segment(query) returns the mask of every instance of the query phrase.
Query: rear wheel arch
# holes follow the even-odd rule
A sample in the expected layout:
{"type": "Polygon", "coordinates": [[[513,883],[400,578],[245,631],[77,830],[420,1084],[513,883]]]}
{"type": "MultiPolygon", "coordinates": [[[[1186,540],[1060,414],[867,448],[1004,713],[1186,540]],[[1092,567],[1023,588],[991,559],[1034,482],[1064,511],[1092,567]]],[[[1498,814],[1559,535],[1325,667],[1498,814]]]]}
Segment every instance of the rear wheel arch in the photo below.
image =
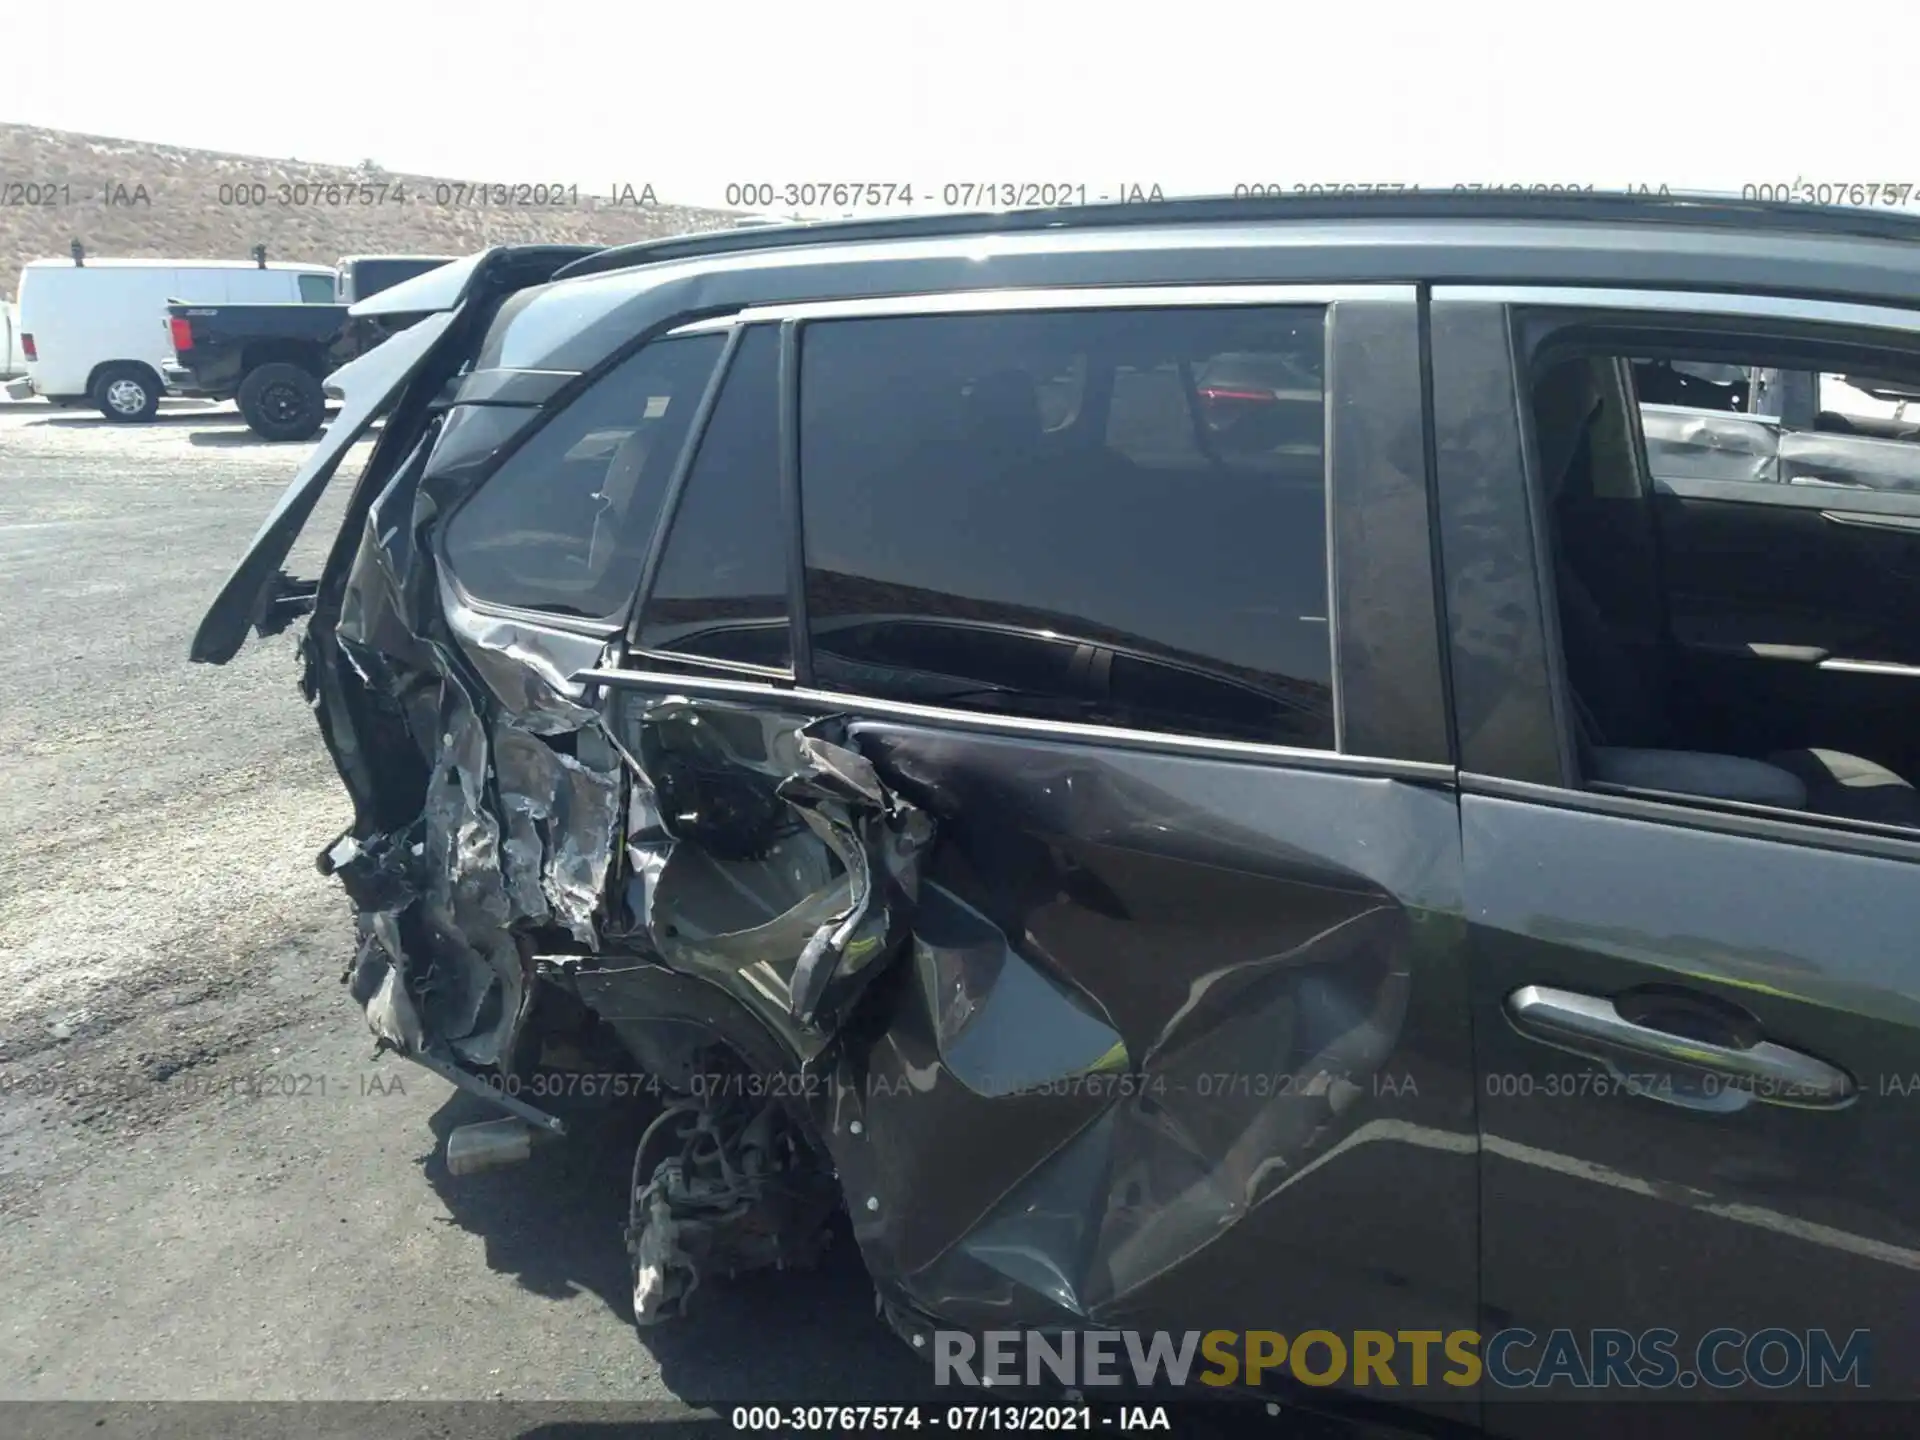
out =
{"type": "Polygon", "coordinates": [[[102,362],[94,367],[87,378],[86,387],[86,397],[92,397],[101,378],[110,370],[123,369],[137,370],[150,380],[157,392],[164,392],[164,382],[156,369],[147,362],[129,359],[116,359],[102,362]]]}

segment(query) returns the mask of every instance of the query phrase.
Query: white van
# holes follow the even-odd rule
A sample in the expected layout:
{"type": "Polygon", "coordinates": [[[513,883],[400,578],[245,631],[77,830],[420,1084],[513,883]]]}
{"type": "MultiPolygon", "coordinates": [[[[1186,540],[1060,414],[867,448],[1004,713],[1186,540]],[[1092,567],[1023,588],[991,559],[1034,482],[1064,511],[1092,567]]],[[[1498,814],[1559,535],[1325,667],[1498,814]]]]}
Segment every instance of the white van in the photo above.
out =
{"type": "Polygon", "coordinates": [[[18,322],[26,372],[36,393],[59,405],[93,404],[112,421],[144,421],[153,417],[165,388],[160,367],[173,358],[165,308],[170,301],[212,304],[334,302],[335,277],[331,268],[287,263],[151,259],[94,259],[31,260],[23,269],[18,290],[18,322]]]}
{"type": "Polygon", "coordinates": [[[11,301],[0,300],[0,382],[24,374],[24,358],[19,344],[17,316],[15,306],[11,301]]]}

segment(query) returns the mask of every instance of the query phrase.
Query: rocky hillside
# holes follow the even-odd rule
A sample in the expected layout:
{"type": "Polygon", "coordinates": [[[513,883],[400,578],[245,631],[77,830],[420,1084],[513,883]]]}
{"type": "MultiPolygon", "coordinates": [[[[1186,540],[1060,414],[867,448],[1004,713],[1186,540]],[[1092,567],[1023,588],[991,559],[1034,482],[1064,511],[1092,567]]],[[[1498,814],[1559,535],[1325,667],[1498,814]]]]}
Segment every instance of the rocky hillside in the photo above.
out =
{"type": "Polygon", "coordinates": [[[270,259],[330,264],[343,255],[362,253],[464,254],[493,244],[530,241],[613,243],[728,226],[734,218],[727,213],[666,204],[637,181],[612,195],[512,183],[510,176],[474,176],[460,180],[387,172],[368,162],[353,168],[175,147],[0,123],[0,297],[14,295],[21,265],[29,259],[66,256],[74,239],[100,257],[247,258],[255,244],[266,244],[270,259]]]}

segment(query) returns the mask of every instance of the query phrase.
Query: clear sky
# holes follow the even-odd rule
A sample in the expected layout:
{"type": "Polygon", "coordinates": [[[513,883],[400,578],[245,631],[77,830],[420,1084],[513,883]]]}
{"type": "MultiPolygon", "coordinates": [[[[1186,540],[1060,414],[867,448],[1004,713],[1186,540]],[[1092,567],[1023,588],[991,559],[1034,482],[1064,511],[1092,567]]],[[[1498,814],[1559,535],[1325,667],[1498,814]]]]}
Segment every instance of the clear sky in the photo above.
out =
{"type": "Polygon", "coordinates": [[[327,0],[320,4],[191,6],[99,0],[71,6],[27,0],[0,10],[0,119],[192,146],[487,180],[558,180],[593,187],[652,184],[661,200],[719,205],[729,182],[869,181],[913,184],[917,196],[951,182],[1063,182],[1100,193],[1135,184],[1191,193],[1255,182],[1590,182],[1731,190],[1758,181],[1883,181],[1920,187],[1920,72],[1911,2],[1826,4],[1523,0],[1305,5],[1224,0],[974,3],[682,3],[327,0]]]}

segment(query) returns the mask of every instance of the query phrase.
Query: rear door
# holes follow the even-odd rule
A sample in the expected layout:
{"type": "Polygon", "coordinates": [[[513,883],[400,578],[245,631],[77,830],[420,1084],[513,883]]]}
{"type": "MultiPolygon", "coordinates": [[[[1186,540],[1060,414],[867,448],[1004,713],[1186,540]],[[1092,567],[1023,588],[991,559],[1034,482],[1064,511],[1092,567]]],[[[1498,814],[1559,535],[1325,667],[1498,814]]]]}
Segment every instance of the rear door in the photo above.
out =
{"type": "Polygon", "coordinates": [[[1476,1313],[1476,1187],[1458,857],[1429,557],[1416,304],[1411,289],[1189,288],[1023,293],[775,309],[746,315],[739,357],[782,377],[782,410],[715,414],[668,524],[613,703],[616,715],[668,693],[712,694],[777,715],[840,714],[887,781],[941,827],[882,1031],[847,1038],[847,1086],[830,1136],[864,1252],[888,1303],[972,1326],[1331,1332],[1300,1366],[1311,1382],[1350,1388],[1353,1332],[1385,1330],[1402,1399],[1457,1411],[1472,1387],[1442,1380],[1438,1348],[1423,1388],[1396,1332],[1470,1329],[1476,1313]],[[1195,385],[1221,357],[1253,355],[1293,377],[1283,421],[1246,423],[1223,445],[1195,385]],[[1318,424],[1297,424],[1303,382],[1317,389],[1318,424]]]}
{"type": "MultiPolygon", "coordinates": [[[[1912,1117],[1920,995],[1912,939],[1920,930],[1920,834],[1811,816],[1582,788],[1567,716],[1544,511],[1521,332],[1508,315],[1529,293],[1439,290],[1432,318],[1439,495],[1457,728],[1481,1126],[1483,1290],[1488,1423],[1509,1435],[1702,1434],[1730,1419],[1689,1405],[1633,1412],[1581,1402],[1911,1398],[1920,1285],[1920,1223],[1912,1117]]],[[[1555,293],[1529,308],[1528,336],[1591,335],[1670,310],[1738,316],[1738,298],[1555,293]]],[[[1719,533],[1746,533],[1784,592],[1807,582],[1776,522],[1824,535],[1819,509],[1759,502],[1719,533]]],[[[1689,503],[1741,507],[1750,483],[1730,497],[1689,503]]],[[[1752,300],[1750,325],[1779,312],[1752,300]]]]}

